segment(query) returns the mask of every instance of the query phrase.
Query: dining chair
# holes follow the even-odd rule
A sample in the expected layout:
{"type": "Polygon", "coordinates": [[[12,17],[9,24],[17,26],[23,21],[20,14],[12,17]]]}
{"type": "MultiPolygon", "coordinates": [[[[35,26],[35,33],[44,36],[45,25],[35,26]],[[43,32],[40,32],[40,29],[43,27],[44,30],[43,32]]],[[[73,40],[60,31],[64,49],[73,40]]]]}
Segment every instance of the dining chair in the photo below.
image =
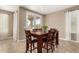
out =
{"type": "Polygon", "coordinates": [[[32,39],[32,38],[31,34],[29,30],[25,30],[26,38],[26,53],[29,49],[31,53],[33,53],[31,52],[35,49],[35,45],[34,44],[38,41],[36,39],[32,39]],[[29,47],[29,45],[30,45],[30,46],[29,47]]]}
{"type": "Polygon", "coordinates": [[[55,43],[56,48],[58,48],[59,40],[58,36],[59,38],[59,31],[57,29],[53,28],[52,28],[48,31],[52,32],[53,29],[55,33],[54,35],[55,43]]]}
{"type": "Polygon", "coordinates": [[[57,32],[54,30],[52,29],[48,31],[48,35],[47,38],[43,39],[43,43],[45,44],[45,49],[47,49],[47,54],[48,52],[51,48],[52,52],[55,50],[55,46],[56,34],[57,32]]]}

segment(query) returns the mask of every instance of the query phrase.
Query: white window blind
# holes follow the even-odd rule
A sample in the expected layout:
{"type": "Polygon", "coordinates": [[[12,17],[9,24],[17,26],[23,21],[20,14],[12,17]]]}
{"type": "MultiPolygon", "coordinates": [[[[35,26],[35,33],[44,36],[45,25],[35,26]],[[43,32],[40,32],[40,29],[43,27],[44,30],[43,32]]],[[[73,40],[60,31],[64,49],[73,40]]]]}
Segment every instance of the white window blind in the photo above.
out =
{"type": "Polygon", "coordinates": [[[8,25],[9,19],[7,18],[9,18],[8,14],[0,14],[0,33],[8,33],[8,25]]]}

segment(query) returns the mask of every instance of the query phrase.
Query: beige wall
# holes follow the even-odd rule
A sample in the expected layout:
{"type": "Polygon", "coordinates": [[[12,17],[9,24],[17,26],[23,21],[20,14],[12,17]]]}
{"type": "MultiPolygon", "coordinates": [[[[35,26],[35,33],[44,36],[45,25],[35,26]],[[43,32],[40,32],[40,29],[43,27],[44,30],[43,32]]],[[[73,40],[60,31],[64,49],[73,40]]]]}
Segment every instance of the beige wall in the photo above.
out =
{"type": "Polygon", "coordinates": [[[13,33],[13,14],[9,14],[9,33],[12,37],[13,33]]]}
{"type": "Polygon", "coordinates": [[[54,28],[58,29],[60,38],[65,38],[65,33],[66,35],[65,30],[65,15],[64,11],[57,11],[59,12],[52,13],[45,16],[45,24],[48,25],[49,28],[54,28]]]}
{"type": "Polygon", "coordinates": [[[23,20],[26,20],[26,10],[25,10],[21,8],[19,8],[19,40],[24,39],[25,32],[24,31],[24,23],[25,21],[23,20]]]}

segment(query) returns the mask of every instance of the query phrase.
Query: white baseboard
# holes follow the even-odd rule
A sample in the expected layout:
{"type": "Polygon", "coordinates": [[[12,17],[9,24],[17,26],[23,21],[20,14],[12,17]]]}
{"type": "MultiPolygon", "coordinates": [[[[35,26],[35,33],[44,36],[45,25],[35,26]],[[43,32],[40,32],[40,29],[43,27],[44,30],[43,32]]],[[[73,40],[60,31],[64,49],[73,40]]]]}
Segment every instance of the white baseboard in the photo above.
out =
{"type": "Polygon", "coordinates": [[[12,40],[14,38],[12,37],[4,37],[0,38],[0,40],[8,40],[8,39],[12,40]]]}
{"type": "MultiPolygon", "coordinates": [[[[70,42],[79,43],[79,41],[67,40],[69,39],[63,38],[59,38],[59,40],[69,41],[70,42]]],[[[22,40],[16,40],[19,41],[25,41],[26,39],[25,38],[22,40]]]]}
{"type": "Polygon", "coordinates": [[[59,38],[59,40],[70,41],[70,42],[79,43],[79,41],[67,40],[69,39],[63,38],[59,38]]]}
{"type": "Polygon", "coordinates": [[[61,40],[68,40],[65,38],[58,38],[61,40]]]}

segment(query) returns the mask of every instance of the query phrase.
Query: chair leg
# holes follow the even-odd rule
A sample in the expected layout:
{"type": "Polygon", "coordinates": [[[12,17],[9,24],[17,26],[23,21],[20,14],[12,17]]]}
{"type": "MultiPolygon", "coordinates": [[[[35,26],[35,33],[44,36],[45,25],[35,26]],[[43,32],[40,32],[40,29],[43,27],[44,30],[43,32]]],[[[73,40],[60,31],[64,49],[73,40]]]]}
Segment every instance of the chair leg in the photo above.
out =
{"type": "Polygon", "coordinates": [[[32,42],[30,48],[31,46],[30,50],[30,53],[32,53],[32,42]]]}
{"type": "Polygon", "coordinates": [[[26,52],[24,53],[27,53],[27,49],[26,47],[26,52]]]}
{"type": "Polygon", "coordinates": [[[54,49],[54,45],[52,48],[52,53],[54,49]]]}
{"type": "Polygon", "coordinates": [[[27,49],[26,52],[24,53],[27,53],[27,49]]]}
{"type": "Polygon", "coordinates": [[[51,50],[52,48],[52,42],[51,44],[51,50]]]}
{"type": "Polygon", "coordinates": [[[48,42],[47,44],[47,54],[48,52],[48,42]]]}
{"type": "Polygon", "coordinates": [[[55,45],[53,45],[53,50],[55,50],[55,45]]]}
{"type": "Polygon", "coordinates": [[[27,44],[26,47],[26,51],[25,51],[27,54],[27,44]]]}
{"type": "MultiPolygon", "coordinates": [[[[51,50],[52,48],[52,43],[51,45],[51,50]]],[[[53,50],[52,49],[52,51],[53,51],[53,50]]]]}
{"type": "Polygon", "coordinates": [[[33,49],[34,47],[34,42],[33,44],[33,49]]]}
{"type": "Polygon", "coordinates": [[[54,46],[51,42],[51,47],[53,53],[54,50],[54,46]],[[52,46],[53,46],[53,47],[52,48],[52,46]]]}
{"type": "Polygon", "coordinates": [[[29,43],[26,43],[26,54],[28,49],[29,51],[29,43]]]}

